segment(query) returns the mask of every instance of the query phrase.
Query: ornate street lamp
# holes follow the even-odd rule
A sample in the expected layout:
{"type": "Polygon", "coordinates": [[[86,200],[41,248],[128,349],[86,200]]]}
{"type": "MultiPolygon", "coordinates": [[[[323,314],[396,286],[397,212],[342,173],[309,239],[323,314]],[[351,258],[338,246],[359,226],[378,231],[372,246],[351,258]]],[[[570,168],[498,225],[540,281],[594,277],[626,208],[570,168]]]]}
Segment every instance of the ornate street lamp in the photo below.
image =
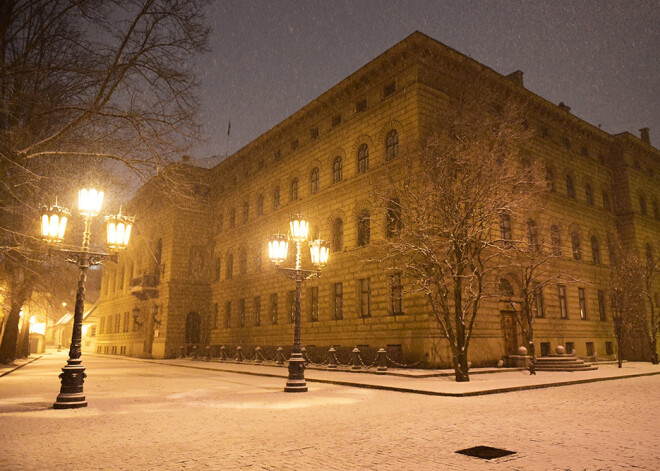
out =
{"type": "MultiPolygon", "coordinates": [[[[81,357],[82,328],[87,272],[90,266],[100,264],[107,260],[117,260],[117,251],[126,248],[134,219],[121,214],[107,217],[108,246],[114,253],[90,252],[91,224],[92,218],[99,214],[104,194],[94,189],[82,189],[79,193],[79,210],[84,218],[84,229],[81,250],[73,250],[50,247],[66,255],[66,261],[76,264],[80,271],[74,313],[73,329],[68,361],[61,374],[61,389],[56,401],[52,406],[56,409],[87,407],[87,403],[83,390],[83,384],[86,376],[81,357]]],[[[62,243],[68,218],[71,214],[68,210],[56,205],[43,208],[41,238],[46,242],[53,245],[62,243]]]]}
{"type": "Polygon", "coordinates": [[[313,276],[320,276],[320,269],[327,264],[329,251],[326,243],[319,239],[313,241],[310,245],[310,254],[315,270],[302,270],[302,244],[308,239],[309,222],[305,217],[298,215],[291,219],[289,235],[277,234],[271,237],[268,243],[270,260],[277,266],[277,270],[296,281],[296,298],[294,322],[294,337],[292,351],[288,366],[289,375],[284,392],[304,392],[308,390],[304,376],[304,359],[301,352],[301,282],[313,276]],[[295,268],[286,268],[281,266],[287,256],[289,239],[296,244],[296,263],[295,268]]]}

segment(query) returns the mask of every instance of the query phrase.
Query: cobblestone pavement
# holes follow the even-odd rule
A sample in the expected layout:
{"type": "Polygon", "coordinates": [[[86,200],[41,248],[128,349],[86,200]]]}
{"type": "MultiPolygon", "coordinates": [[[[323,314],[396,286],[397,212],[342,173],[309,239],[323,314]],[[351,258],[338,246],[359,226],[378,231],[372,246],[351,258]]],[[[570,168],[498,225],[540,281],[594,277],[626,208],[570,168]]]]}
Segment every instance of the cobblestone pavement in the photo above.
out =
{"type": "Polygon", "coordinates": [[[660,449],[657,444],[660,427],[660,376],[654,376],[476,397],[438,397],[311,383],[309,393],[289,394],[282,392],[283,380],[104,358],[84,357],[88,375],[85,387],[89,407],[75,410],[53,410],[51,406],[59,391],[58,371],[66,363],[63,354],[48,355],[0,379],[0,470],[152,470],[208,469],[217,470],[505,470],[543,470],[660,469],[660,449]],[[456,454],[456,450],[484,444],[518,452],[514,455],[488,461],[456,454]]]}

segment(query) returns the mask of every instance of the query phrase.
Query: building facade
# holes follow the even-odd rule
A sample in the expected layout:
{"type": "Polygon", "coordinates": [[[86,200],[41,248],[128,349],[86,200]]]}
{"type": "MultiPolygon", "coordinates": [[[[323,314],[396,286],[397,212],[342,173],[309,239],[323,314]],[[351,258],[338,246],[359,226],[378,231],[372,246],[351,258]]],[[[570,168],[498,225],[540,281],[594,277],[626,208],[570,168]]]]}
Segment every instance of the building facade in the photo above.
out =
{"type": "MultiPolygon", "coordinates": [[[[527,151],[544,160],[553,185],[537,227],[558,245],[562,255],[552,269],[571,274],[578,282],[544,288],[535,325],[536,351],[544,354],[563,344],[581,356],[612,357],[616,349],[608,298],[610,267],[608,241],[616,234],[641,253],[659,250],[660,223],[660,152],[651,146],[647,128],[639,138],[626,132],[613,136],[572,115],[568,106],[553,104],[524,88],[522,72],[502,75],[417,31],[210,170],[182,162],[169,169],[191,183],[185,205],[158,196],[154,188],[161,175],[140,190],[130,206],[139,217],[132,245],[118,263],[105,265],[98,311],[97,352],[160,357],[175,357],[183,346],[198,345],[287,346],[292,342],[295,285],[270,267],[265,246],[269,235],[286,230],[289,217],[300,212],[310,217],[313,234],[332,242],[331,260],[321,276],[302,284],[302,343],[320,347],[356,345],[396,349],[406,361],[426,360],[429,365],[450,365],[449,349],[430,316],[424,298],[406,291],[407,280],[388,274],[372,258],[374,242],[385,236],[385,214],[373,207],[373,193],[390,176],[400,171],[401,155],[419,148],[458,88],[475,77],[496,84],[527,103],[528,122],[535,134],[527,151]],[[364,221],[371,226],[365,241],[364,221]]],[[[470,360],[475,365],[494,364],[504,356],[514,353],[523,340],[503,303],[495,300],[484,303],[471,343],[470,360]]],[[[523,238],[526,223],[513,217],[510,230],[523,238]]]]}

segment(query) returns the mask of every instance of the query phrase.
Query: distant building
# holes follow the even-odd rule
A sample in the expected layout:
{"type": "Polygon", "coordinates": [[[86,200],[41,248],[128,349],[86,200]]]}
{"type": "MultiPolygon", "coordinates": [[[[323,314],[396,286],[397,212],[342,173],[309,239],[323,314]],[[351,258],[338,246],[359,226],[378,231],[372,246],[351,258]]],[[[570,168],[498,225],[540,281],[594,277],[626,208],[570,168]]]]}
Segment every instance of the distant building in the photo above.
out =
{"type": "MultiPolygon", "coordinates": [[[[450,365],[451,359],[446,342],[439,336],[422,298],[405,292],[406,280],[386,275],[376,263],[367,261],[371,243],[385,236],[374,223],[369,243],[358,235],[359,220],[367,216],[373,221],[385,219],[370,206],[370,189],[387,174],[399,171],[401,154],[418,147],[432,127],[434,112],[447,104],[451,94],[474,76],[497,84],[529,102],[529,125],[535,133],[532,151],[545,160],[555,187],[538,228],[550,240],[551,234],[562,254],[554,269],[575,275],[581,282],[544,288],[536,324],[536,352],[546,354],[560,344],[582,356],[613,357],[615,348],[607,290],[610,276],[608,242],[617,231],[629,247],[657,252],[660,229],[660,152],[651,146],[647,128],[639,138],[625,132],[613,136],[571,114],[569,106],[553,104],[524,88],[522,71],[504,76],[417,31],[210,170],[193,166],[186,162],[174,166],[194,182],[195,200],[183,209],[152,195],[159,176],[143,187],[130,205],[139,217],[132,246],[117,264],[105,265],[98,311],[97,352],[137,356],[174,357],[182,345],[287,346],[292,341],[293,284],[269,267],[266,249],[267,235],[284,230],[291,214],[304,213],[312,220],[313,232],[334,244],[331,260],[322,277],[305,282],[302,297],[302,343],[320,347],[357,345],[397,349],[408,362],[426,358],[431,365],[450,365]]],[[[494,364],[522,344],[521,334],[510,317],[510,305],[496,300],[484,304],[470,348],[472,364],[494,364]]],[[[525,222],[512,218],[510,232],[525,235],[525,222]]]]}

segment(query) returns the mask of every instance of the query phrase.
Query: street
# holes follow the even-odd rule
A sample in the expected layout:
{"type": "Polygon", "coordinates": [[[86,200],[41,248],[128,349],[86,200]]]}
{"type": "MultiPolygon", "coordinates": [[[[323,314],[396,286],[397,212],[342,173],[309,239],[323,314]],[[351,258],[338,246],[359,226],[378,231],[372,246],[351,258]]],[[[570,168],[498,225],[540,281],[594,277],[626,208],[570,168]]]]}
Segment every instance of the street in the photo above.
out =
{"type": "Polygon", "coordinates": [[[48,355],[0,379],[0,470],[102,469],[125,470],[159,469],[270,470],[380,470],[497,469],[537,470],[554,469],[659,469],[660,453],[657,443],[660,420],[657,404],[660,393],[660,376],[654,376],[474,397],[440,397],[311,383],[307,394],[282,393],[283,379],[176,367],[117,358],[83,357],[88,376],[84,387],[89,406],[83,409],[53,410],[51,406],[59,391],[58,373],[65,362],[64,352],[48,355]],[[454,453],[480,444],[517,452],[509,456],[488,461],[454,453]]]}

